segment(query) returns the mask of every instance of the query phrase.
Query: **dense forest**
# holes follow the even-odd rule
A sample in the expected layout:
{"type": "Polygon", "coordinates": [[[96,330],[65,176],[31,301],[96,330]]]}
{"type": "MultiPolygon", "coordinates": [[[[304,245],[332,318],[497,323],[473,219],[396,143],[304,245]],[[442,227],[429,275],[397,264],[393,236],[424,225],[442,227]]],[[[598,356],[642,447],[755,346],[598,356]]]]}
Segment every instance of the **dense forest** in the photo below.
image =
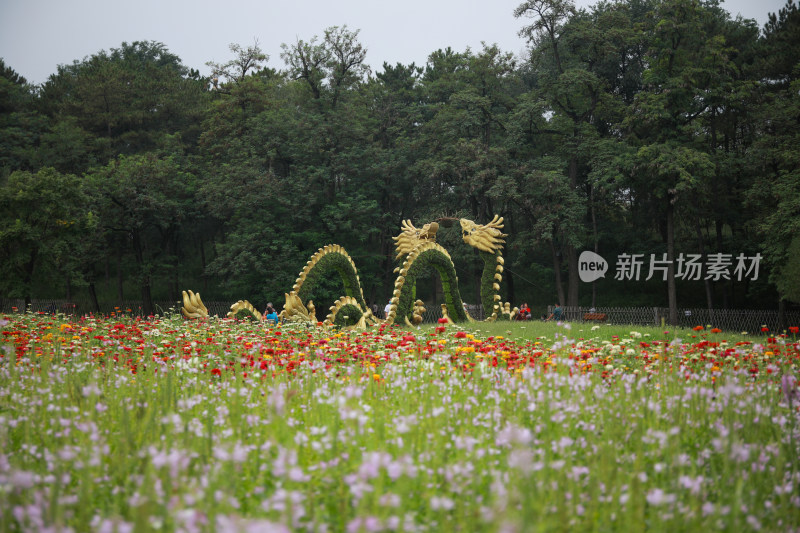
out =
{"type": "MultiPolygon", "coordinates": [[[[495,213],[504,217],[506,231],[504,301],[528,302],[537,310],[558,300],[567,305],[625,305],[771,308],[800,299],[800,11],[791,0],[760,29],[753,20],[732,17],[714,0],[626,0],[577,10],[570,0],[527,0],[514,11],[530,46],[522,58],[485,44],[481,50],[432,50],[425,64],[368,66],[368,43],[360,43],[358,31],[341,25],[282,47],[283,70],[271,69],[259,45],[231,44],[227,63],[209,64],[212,74],[205,78],[158,42],[132,42],[59,67],[42,86],[33,86],[0,59],[0,297],[84,299],[93,302],[139,299],[146,313],[153,312],[153,300],[177,300],[183,288],[202,292],[204,299],[280,303],[312,252],[331,242],[345,246],[358,267],[367,300],[382,305],[391,294],[395,266],[392,239],[406,218],[418,226],[443,217],[465,217],[485,224],[495,213]],[[589,249],[609,261],[607,276],[590,283],[580,281],[578,257],[589,249]],[[643,254],[641,278],[614,275],[623,254],[643,254]],[[746,276],[736,275],[737,257],[763,258],[746,276]],[[689,277],[681,268],[686,257],[698,258],[704,269],[689,277]],[[654,257],[669,267],[646,281],[654,257]],[[709,257],[730,266],[723,273],[710,271],[709,257]]],[[[465,300],[478,302],[481,262],[475,251],[462,243],[457,225],[439,229],[438,239],[452,254],[465,300]]],[[[327,280],[320,299],[339,297],[338,280],[327,280]]],[[[436,279],[419,291],[435,300],[436,279]]]]}

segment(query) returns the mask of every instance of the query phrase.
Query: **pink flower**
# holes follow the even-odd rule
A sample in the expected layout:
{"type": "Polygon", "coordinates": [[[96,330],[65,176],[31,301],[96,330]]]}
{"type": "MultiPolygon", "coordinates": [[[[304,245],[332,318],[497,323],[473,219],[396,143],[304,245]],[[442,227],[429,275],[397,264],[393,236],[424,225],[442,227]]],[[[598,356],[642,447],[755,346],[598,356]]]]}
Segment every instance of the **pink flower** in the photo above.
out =
{"type": "Polygon", "coordinates": [[[784,398],[791,408],[793,400],[800,399],[800,391],[798,391],[796,378],[791,374],[784,374],[781,380],[781,387],[784,398]]]}
{"type": "Polygon", "coordinates": [[[646,500],[649,504],[653,506],[657,506],[674,503],[676,499],[676,495],[664,492],[661,488],[654,488],[648,492],[646,496],[646,500]]]}

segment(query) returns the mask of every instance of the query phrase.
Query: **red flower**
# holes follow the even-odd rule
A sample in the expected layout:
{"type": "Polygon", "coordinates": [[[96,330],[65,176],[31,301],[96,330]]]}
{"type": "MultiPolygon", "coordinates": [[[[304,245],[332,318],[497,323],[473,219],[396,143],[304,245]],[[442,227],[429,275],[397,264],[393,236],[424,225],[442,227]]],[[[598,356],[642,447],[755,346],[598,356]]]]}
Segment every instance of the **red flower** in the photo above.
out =
{"type": "Polygon", "coordinates": [[[713,328],[711,331],[711,333],[721,333],[721,329],[717,328],[713,328]]]}
{"type": "Polygon", "coordinates": [[[463,331],[459,331],[455,333],[455,338],[466,338],[466,333],[463,331]]]}
{"type": "Polygon", "coordinates": [[[435,328],[436,333],[441,333],[445,332],[446,328],[444,326],[440,326],[435,328]]]}
{"type": "Polygon", "coordinates": [[[800,327],[796,326],[793,326],[788,328],[788,331],[793,334],[797,334],[800,333],[800,327]]]}
{"type": "Polygon", "coordinates": [[[214,368],[210,371],[212,375],[221,376],[221,370],[218,368],[214,368]]]}
{"type": "Polygon", "coordinates": [[[761,332],[763,333],[764,332],[768,332],[769,330],[769,328],[765,326],[761,328],[761,332]]]}
{"type": "Polygon", "coordinates": [[[448,323],[448,319],[443,317],[444,318],[439,318],[438,321],[439,324],[446,324],[448,323]]]}

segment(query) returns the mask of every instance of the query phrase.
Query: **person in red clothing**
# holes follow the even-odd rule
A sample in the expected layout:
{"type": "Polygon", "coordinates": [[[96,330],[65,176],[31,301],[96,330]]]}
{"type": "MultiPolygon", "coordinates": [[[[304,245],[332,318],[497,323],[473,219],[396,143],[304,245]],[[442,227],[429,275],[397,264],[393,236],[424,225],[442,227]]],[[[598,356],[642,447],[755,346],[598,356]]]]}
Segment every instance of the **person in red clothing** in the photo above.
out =
{"type": "Polygon", "coordinates": [[[530,320],[531,316],[531,311],[527,303],[523,303],[520,307],[517,317],[518,320],[530,320]]]}

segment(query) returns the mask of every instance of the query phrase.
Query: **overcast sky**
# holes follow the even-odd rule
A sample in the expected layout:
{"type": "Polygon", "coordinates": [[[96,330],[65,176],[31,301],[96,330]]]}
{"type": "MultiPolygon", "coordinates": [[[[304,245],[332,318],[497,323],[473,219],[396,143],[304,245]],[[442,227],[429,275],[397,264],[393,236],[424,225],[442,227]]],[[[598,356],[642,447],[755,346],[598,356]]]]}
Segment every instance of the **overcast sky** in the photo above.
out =
{"type": "MultiPolygon", "coordinates": [[[[528,21],[514,18],[513,11],[523,0],[406,0],[387,2],[379,0],[75,0],[0,0],[0,55],[6,64],[35,84],[43,83],[59,64],[69,64],[103,50],[119,47],[122,42],[160,41],[187,66],[208,75],[207,61],[224,62],[232,58],[228,48],[230,42],[248,46],[257,40],[262,50],[270,56],[270,67],[283,68],[280,45],[323,35],[325,27],[347,25],[350,30],[360,30],[359,41],[368,50],[365,62],[380,72],[383,62],[424,65],[429,53],[448,46],[460,52],[468,48],[479,51],[482,42],[495,43],[504,51],[518,54],[526,44],[516,33],[528,21]]],[[[762,28],[769,12],[777,12],[787,0],[727,0],[721,5],[734,15],[755,19],[762,28]]],[[[577,0],[575,4],[582,8],[593,4],[595,0],[577,0]]]]}

